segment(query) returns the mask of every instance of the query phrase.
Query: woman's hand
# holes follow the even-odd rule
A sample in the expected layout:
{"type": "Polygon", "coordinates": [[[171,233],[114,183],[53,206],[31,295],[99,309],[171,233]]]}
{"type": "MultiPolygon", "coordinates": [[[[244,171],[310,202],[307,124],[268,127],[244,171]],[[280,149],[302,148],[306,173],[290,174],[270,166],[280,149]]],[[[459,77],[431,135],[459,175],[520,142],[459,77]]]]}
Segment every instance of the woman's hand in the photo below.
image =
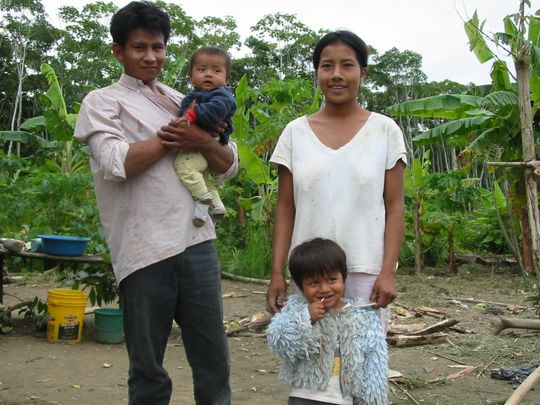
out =
{"type": "Polygon", "coordinates": [[[397,292],[395,282],[395,277],[393,272],[383,273],[378,276],[373,286],[372,292],[370,296],[370,302],[376,302],[375,308],[386,308],[397,296],[397,292]]]}
{"type": "Polygon", "coordinates": [[[283,276],[273,275],[271,281],[267,290],[266,299],[266,305],[267,311],[273,314],[280,312],[281,308],[286,304],[287,298],[287,284],[283,276]]]}

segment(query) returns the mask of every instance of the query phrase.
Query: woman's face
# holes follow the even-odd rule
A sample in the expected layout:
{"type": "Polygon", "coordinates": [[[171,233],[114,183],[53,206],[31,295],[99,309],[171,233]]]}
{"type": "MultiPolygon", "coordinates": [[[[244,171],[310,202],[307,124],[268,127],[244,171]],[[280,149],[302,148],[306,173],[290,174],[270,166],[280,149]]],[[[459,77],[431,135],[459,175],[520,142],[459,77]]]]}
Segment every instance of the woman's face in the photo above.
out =
{"type": "Polygon", "coordinates": [[[356,57],[356,54],[351,47],[342,43],[335,43],[325,47],[322,51],[319,65],[317,71],[318,82],[325,97],[325,103],[330,104],[340,104],[347,103],[352,101],[357,102],[358,91],[361,83],[361,79],[365,73],[356,57]]]}

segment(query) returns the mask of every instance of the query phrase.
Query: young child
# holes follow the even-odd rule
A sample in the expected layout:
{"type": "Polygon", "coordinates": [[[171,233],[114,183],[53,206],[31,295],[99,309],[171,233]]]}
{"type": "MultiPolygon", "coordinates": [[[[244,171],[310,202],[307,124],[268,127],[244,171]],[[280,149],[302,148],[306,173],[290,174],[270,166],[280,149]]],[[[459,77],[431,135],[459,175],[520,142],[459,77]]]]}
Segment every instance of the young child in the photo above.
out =
{"type": "Polygon", "coordinates": [[[347,275],[346,256],[342,248],[330,239],[316,238],[299,245],[292,250],[289,260],[289,269],[292,278],[303,294],[291,294],[282,310],[273,317],[267,335],[269,345],[278,356],[284,360],[279,375],[279,381],[290,386],[288,405],[327,404],[387,404],[387,368],[388,352],[380,318],[365,300],[358,298],[351,300],[343,297],[347,275]]]}
{"type": "MultiPolygon", "coordinates": [[[[186,125],[195,124],[204,129],[212,131],[222,122],[226,122],[227,126],[224,132],[216,136],[222,144],[227,144],[233,128],[232,117],[236,109],[236,104],[233,94],[227,85],[230,79],[231,59],[227,52],[220,48],[214,47],[204,47],[196,50],[191,56],[189,76],[195,90],[186,96],[182,102],[180,112],[180,120],[185,121],[186,125]]],[[[201,153],[183,151],[177,155],[175,162],[175,169],[181,181],[190,192],[194,200],[193,224],[199,228],[207,221],[209,213],[216,217],[224,216],[225,208],[216,188],[209,180],[209,168],[205,158],[201,153]]]]}

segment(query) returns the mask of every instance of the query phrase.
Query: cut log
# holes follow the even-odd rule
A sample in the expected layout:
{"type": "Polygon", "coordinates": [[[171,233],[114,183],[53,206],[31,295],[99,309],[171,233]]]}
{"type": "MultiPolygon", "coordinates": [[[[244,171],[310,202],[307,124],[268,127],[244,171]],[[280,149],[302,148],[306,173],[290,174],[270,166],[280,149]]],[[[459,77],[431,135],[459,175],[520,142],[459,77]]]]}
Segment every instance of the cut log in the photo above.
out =
{"type": "Polygon", "coordinates": [[[509,328],[531,329],[536,330],[540,330],[540,320],[528,319],[513,319],[499,316],[492,321],[493,332],[496,336],[503,330],[509,328]]]}
{"type": "Polygon", "coordinates": [[[271,315],[268,313],[257,313],[252,317],[250,321],[246,323],[236,327],[226,329],[226,336],[233,334],[252,328],[257,328],[268,325],[271,320],[271,315]]]}
{"type": "Polygon", "coordinates": [[[404,324],[392,324],[389,326],[388,333],[394,335],[427,335],[432,333],[437,332],[450,328],[460,322],[458,320],[450,319],[444,319],[444,320],[432,325],[428,326],[424,323],[403,325],[404,324]]]}
{"type": "Polygon", "coordinates": [[[444,319],[444,320],[437,323],[433,325],[431,325],[423,329],[422,329],[409,333],[411,335],[426,335],[441,331],[451,327],[459,323],[459,321],[454,319],[444,319]]]}
{"type": "Polygon", "coordinates": [[[446,318],[446,315],[442,312],[436,309],[424,306],[422,306],[414,308],[415,311],[424,315],[426,315],[441,319],[446,318]]]}
{"type": "Polygon", "coordinates": [[[540,381],[540,367],[537,367],[520,385],[512,394],[505,403],[505,405],[519,405],[524,396],[532,389],[533,385],[540,381]]]}
{"type": "Polygon", "coordinates": [[[397,347],[404,347],[421,345],[425,344],[438,343],[442,341],[446,341],[448,334],[442,332],[438,332],[428,335],[398,335],[391,337],[387,337],[387,342],[396,346],[397,347]]]}
{"type": "Polygon", "coordinates": [[[388,333],[393,335],[402,334],[411,334],[412,332],[420,330],[426,327],[426,323],[412,324],[399,324],[391,323],[388,329],[388,333]]]}

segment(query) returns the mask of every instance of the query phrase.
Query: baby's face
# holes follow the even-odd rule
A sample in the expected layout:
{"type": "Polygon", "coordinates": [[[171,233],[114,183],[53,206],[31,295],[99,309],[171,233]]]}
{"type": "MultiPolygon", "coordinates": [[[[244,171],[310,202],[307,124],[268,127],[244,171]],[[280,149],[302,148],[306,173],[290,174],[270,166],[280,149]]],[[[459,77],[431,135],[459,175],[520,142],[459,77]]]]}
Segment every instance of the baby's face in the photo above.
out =
{"type": "Polygon", "coordinates": [[[331,272],[315,276],[305,277],[302,282],[302,292],[309,303],[317,302],[323,302],[326,309],[333,308],[340,308],[344,304],[342,300],[345,289],[345,285],[342,274],[338,269],[335,272],[331,272]]]}
{"type": "Polygon", "coordinates": [[[195,88],[199,90],[209,90],[217,88],[227,84],[228,81],[226,65],[226,61],[223,56],[211,54],[198,54],[192,66],[190,74],[190,78],[195,88]]]}

